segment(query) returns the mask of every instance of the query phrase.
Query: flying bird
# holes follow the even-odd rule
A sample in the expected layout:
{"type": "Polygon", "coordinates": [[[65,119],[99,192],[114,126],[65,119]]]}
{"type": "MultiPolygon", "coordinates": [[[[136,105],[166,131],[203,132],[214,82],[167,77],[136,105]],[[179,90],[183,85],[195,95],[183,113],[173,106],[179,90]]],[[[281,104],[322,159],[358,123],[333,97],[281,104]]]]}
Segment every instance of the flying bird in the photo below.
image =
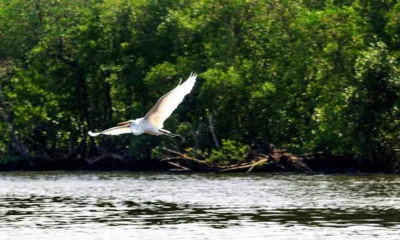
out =
{"type": "Polygon", "coordinates": [[[170,131],[163,129],[163,122],[167,119],[183,100],[186,95],[190,93],[196,81],[197,74],[193,72],[185,82],[181,84],[182,80],[180,80],[179,84],[173,89],[169,92],[160,98],[157,102],[152,108],[144,117],[133,120],[129,120],[124,122],[118,123],[117,126],[100,132],[94,133],[90,131],[88,133],[90,136],[95,137],[101,134],[106,135],[118,135],[122,134],[131,133],[135,135],[139,135],[144,133],[152,135],[164,135],[172,137],[176,137],[180,135],[172,134],[170,131]]]}

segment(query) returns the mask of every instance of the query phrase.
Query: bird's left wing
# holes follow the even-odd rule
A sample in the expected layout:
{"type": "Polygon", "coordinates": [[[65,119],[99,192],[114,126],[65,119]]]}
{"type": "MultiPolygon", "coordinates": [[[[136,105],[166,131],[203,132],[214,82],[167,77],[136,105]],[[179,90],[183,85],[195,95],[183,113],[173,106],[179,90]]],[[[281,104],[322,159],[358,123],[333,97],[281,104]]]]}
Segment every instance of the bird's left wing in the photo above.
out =
{"type": "Polygon", "coordinates": [[[128,125],[118,126],[112,128],[96,133],[94,133],[90,131],[88,133],[90,136],[95,137],[101,134],[108,135],[118,135],[122,134],[131,133],[130,127],[129,124],[128,125]]]}
{"type": "Polygon", "coordinates": [[[182,84],[179,85],[159,99],[157,103],[153,107],[146,115],[144,119],[161,129],[163,127],[163,123],[172,113],[183,100],[186,95],[191,91],[194,85],[196,80],[197,74],[194,73],[190,75],[188,79],[182,84]]]}

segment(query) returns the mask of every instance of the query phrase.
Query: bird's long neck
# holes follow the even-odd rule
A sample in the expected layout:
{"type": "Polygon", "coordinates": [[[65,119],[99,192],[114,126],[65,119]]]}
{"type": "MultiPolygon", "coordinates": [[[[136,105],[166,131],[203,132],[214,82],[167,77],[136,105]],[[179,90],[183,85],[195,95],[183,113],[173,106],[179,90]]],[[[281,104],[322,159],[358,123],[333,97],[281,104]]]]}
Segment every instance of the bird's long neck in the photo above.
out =
{"type": "Polygon", "coordinates": [[[143,118],[138,118],[134,120],[138,125],[141,125],[142,123],[143,118]]]}
{"type": "Polygon", "coordinates": [[[132,122],[130,126],[131,132],[135,135],[139,135],[143,133],[144,133],[144,131],[142,125],[142,119],[144,118],[139,118],[137,119],[136,119],[132,122]]]}

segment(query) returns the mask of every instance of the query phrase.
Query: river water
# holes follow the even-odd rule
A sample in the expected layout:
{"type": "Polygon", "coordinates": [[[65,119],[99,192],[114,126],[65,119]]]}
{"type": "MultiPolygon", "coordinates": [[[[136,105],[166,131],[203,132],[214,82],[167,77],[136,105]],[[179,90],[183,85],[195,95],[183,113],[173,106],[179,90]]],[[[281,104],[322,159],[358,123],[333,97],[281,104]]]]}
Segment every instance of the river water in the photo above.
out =
{"type": "Polygon", "coordinates": [[[285,175],[271,174],[249,175],[185,175],[121,173],[65,173],[61,172],[41,173],[0,173],[0,239],[146,239],[230,239],[386,239],[400,239],[400,176],[378,175],[285,175]]]}

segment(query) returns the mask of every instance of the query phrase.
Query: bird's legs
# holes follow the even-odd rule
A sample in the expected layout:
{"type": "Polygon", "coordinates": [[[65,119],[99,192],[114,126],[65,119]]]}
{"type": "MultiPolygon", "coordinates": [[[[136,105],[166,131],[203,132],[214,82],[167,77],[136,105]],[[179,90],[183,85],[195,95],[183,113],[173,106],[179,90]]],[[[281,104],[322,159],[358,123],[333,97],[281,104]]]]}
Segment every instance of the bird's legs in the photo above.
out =
{"type": "Polygon", "coordinates": [[[170,131],[163,129],[158,130],[162,133],[164,134],[162,135],[166,135],[170,137],[180,137],[180,135],[172,134],[170,131]]]}
{"type": "Polygon", "coordinates": [[[182,139],[184,142],[184,137],[183,137],[180,135],[171,133],[170,131],[163,129],[158,130],[165,135],[171,137],[178,137],[182,139]]]}

